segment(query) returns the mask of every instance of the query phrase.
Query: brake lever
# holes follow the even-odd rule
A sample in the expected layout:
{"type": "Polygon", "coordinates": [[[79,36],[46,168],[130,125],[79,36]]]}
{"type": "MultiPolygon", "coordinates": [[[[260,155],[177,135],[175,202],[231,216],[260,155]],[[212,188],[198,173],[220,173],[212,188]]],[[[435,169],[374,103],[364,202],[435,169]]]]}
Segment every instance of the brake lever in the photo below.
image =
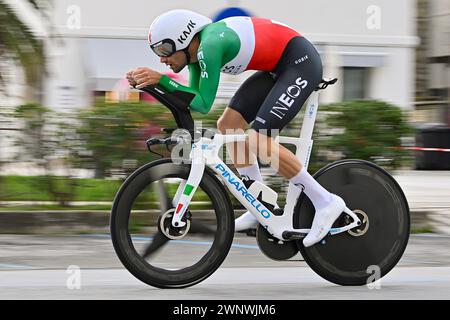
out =
{"type": "Polygon", "coordinates": [[[169,148],[170,145],[175,145],[181,143],[185,142],[184,141],[182,137],[169,137],[164,139],[152,138],[148,139],[146,142],[147,147],[149,151],[150,152],[159,156],[164,159],[164,155],[153,150],[151,148],[155,145],[165,145],[166,148],[168,152],[172,152],[169,148]]]}
{"type": "Polygon", "coordinates": [[[161,157],[162,158],[164,158],[164,155],[153,150],[152,150],[151,146],[148,146],[148,148],[149,152],[157,155],[161,157]]]}
{"type": "Polygon", "coordinates": [[[162,158],[164,158],[164,155],[153,150],[152,147],[155,145],[159,145],[164,144],[164,140],[163,139],[151,138],[149,139],[147,139],[146,142],[147,148],[149,151],[150,152],[159,156],[162,158]]]}

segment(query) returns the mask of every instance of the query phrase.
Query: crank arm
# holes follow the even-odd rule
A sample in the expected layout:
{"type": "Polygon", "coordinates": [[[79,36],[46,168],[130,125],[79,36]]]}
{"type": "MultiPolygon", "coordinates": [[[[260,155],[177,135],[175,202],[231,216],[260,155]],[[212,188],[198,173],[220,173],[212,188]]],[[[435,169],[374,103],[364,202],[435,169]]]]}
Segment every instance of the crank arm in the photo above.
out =
{"type": "Polygon", "coordinates": [[[345,232],[352,229],[357,227],[361,225],[361,222],[357,215],[351,210],[346,207],[344,210],[344,212],[350,216],[353,220],[354,221],[350,224],[346,226],[337,228],[331,228],[329,232],[331,236],[332,235],[335,235],[340,233],[345,232]]]}

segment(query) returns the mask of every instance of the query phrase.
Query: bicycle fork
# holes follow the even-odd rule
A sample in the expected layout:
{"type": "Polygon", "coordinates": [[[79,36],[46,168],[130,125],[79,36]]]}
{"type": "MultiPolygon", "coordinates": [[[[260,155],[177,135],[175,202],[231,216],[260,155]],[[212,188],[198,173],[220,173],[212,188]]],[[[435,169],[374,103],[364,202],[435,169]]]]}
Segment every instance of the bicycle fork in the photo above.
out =
{"type": "MultiPolygon", "coordinates": [[[[188,208],[194,194],[203,176],[205,168],[205,163],[202,158],[196,157],[195,156],[192,158],[192,164],[188,179],[187,181],[182,181],[179,186],[173,201],[173,203],[175,206],[175,210],[174,214],[172,218],[172,226],[177,227],[185,227],[186,222],[182,220],[188,208]]],[[[193,146],[193,151],[195,148],[195,143],[193,146]]]]}

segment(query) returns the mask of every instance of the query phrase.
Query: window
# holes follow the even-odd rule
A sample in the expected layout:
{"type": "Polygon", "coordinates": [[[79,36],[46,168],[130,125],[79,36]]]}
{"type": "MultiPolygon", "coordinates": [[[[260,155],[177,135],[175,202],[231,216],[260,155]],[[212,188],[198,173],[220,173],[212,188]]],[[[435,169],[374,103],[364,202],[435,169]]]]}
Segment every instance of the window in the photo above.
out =
{"type": "Polygon", "coordinates": [[[369,82],[368,84],[369,76],[369,68],[359,67],[344,67],[343,71],[344,78],[343,87],[344,93],[343,97],[345,101],[348,100],[364,99],[368,98],[368,92],[369,82]]]}

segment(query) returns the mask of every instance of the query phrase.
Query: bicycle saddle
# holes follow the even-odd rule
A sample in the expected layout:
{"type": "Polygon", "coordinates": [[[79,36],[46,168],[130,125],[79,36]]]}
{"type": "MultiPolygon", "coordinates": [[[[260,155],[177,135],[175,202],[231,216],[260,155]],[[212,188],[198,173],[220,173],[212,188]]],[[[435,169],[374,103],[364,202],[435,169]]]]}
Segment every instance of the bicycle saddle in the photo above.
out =
{"type": "Polygon", "coordinates": [[[315,90],[315,91],[322,90],[326,88],[330,85],[332,85],[336,83],[338,79],[336,78],[323,78],[320,83],[315,90]]]}

